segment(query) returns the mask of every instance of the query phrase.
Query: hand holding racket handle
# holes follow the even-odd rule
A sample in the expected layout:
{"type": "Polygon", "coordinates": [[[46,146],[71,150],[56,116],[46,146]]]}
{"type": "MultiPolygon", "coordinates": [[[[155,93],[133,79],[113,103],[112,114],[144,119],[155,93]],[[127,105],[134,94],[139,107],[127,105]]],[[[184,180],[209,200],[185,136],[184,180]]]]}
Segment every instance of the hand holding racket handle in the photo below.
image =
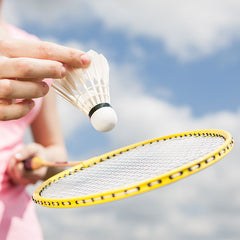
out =
{"type": "Polygon", "coordinates": [[[44,165],[43,161],[44,162],[41,158],[35,157],[29,157],[29,158],[23,161],[24,167],[25,169],[31,171],[29,170],[33,170],[38,169],[44,166],[44,165]]]}
{"type": "Polygon", "coordinates": [[[45,166],[50,167],[56,167],[63,166],[67,167],[74,166],[80,163],[81,162],[72,161],[74,162],[49,162],[45,161],[42,159],[38,157],[29,157],[29,158],[23,161],[25,169],[30,171],[31,170],[35,170],[45,166]]]}

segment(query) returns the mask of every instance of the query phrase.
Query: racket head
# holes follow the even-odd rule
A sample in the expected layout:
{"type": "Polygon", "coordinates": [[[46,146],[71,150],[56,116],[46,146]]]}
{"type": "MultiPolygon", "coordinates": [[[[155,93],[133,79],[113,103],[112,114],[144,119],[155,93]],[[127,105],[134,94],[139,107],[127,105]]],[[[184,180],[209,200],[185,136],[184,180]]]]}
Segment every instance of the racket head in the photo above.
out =
{"type": "Polygon", "coordinates": [[[59,208],[79,207],[92,205],[116,200],[142,193],[153,189],[161,187],[184,178],[200,171],[215,163],[225,156],[231,151],[233,144],[232,136],[228,132],[221,130],[213,130],[198,130],[179,133],[145,141],[122,148],[85,161],[52,177],[44,182],[37,188],[33,194],[33,198],[34,202],[40,205],[48,207],[59,208]],[[180,166],[171,169],[163,173],[140,181],[134,182],[110,189],[102,191],[97,191],[90,194],[82,194],[72,197],[61,195],[63,196],[53,196],[46,194],[49,189],[76,174],[83,173],[83,170],[90,169],[102,162],[107,163],[118,156],[126,154],[137,148],[174,140],[190,139],[192,138],[198,138],[221,139],[221,143],[214,149],[180,166]]]}

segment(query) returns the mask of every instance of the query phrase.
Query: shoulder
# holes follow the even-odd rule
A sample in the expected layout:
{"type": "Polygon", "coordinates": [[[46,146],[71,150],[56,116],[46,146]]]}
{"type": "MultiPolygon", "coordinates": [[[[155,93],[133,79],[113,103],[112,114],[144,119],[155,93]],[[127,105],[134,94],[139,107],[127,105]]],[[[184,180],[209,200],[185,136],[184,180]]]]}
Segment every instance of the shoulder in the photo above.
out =
{"type": "Polygon", "coordinates": [[[5,24],[6,28],[10,37],[15,38],[23,39],[25,38],[32,39],[36,39],[34,40],[38,39],[35,35],[28,33],[25,31],[13,25],[6,23],[5,24]]]}

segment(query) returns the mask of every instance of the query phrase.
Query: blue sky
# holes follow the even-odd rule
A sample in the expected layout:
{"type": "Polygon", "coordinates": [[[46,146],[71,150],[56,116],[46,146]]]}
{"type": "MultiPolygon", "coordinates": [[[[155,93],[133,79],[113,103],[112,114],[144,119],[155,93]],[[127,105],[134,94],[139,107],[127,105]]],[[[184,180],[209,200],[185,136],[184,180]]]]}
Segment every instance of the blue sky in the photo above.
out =
{"type": "Polygon", "coordinates": [[[215,166],[176,184],[137,197],[102,205],[74,210],[52,210],[37,208],[46,239],[66,239],[67,235],[74,239],[115,239],[157,239],[162,238],[167,240],[210,239],[239,239],[240,205],[238,164],[240,124],[239,97],[240,30],[240,2],[233,0],[205,0],[199,1],[191,0],[147,1],[113,1],[55,0],[48,1],[22,0],[6,0],[5,15],[9,21],[44,40],[51,41],[85,50],[93,49],[104,54],[110,63],[110,82],[112,103],[118,114],[119,122],[115,130],[106,134],[99,133],[94,130],[85,116],[68,104],[59,99],[59,110],[70,159],[81,160],[138,141],[186,130],[205,128],[221,128],[230,131],[235,139],[236,145],[232,154],[215,166]],[[59,227],[65,230],[59,235],[59,227]],[[54,224],[48,225],[49,218],[54,224]]]}

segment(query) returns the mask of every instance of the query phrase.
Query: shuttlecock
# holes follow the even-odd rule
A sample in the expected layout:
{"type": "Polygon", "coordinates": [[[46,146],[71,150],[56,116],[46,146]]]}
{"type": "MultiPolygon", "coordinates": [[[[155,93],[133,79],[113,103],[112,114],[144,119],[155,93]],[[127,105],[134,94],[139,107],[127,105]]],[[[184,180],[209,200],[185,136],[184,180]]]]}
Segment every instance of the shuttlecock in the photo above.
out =
{"type": "Polygon", "coordinates": [[[62,79],[55,79],[52,86],[55,88],[56,92],[66,100],[82,111],[85,115],[89,116],[89,117],[94,128],[98,131],[102,132],[106,132],[112,130],[115,126],[117,122],[117,116],[110,104],[109,83],[109,66],[107,61],[105,57],[101,54],[99,54],[92,50],[91,50],[86,53],[91,57],[91,65],[87,68],[74,68],[68,69],[66,76],[62,79]]]}

